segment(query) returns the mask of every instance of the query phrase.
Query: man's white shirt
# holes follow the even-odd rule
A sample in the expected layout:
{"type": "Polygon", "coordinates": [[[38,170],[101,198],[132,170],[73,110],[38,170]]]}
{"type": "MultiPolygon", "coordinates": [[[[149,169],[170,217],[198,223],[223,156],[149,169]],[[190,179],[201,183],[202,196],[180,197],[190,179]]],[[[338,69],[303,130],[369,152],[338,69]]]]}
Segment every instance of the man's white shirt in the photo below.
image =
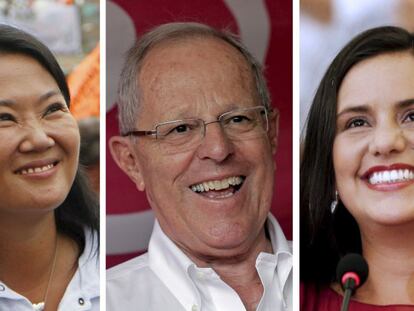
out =
{"type": "MultiPolygon", "coordinates": [[[[108,270],[107,277],[107,311],[137,310],[154,311],[162,310],[179,311],[183,310],[196,311],[246,310],[238,294],[229,286],[210,268],[199,268],[165,235],[156,220],[147,253],[108,270]]],[[[292,256],[291,245],[286,239],[279,225],[274,217],[270,213],[266,224],[272,245],[274,254],[261,252],[256,259],[256,267],[264,289],[263,295],[256,311],[263,311],[292,310],[292,256]]]]}

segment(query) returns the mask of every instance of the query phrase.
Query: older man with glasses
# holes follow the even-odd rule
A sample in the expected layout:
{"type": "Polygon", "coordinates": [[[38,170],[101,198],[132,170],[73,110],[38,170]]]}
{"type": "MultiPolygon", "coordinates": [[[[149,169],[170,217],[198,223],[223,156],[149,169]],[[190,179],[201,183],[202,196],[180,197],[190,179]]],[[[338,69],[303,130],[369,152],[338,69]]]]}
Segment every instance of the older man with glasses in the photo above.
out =
{"type": "Polygon", "coordinates": [[[268,91],[260,66],[242,44],[232,35],[201,24],[189,23],[174,23],[160,26],[143,36],[129,52],[121,77],[119,111],[121,136],[110,138],[111,153],[119,166],[146,195],[156,217],[156,221],[147,253],[110,270],[107,276],[107,310],[292,310],[292,255],[290,246],[276,220],[269,212],[274,188],[274,163],[273,158],[277,145],[278,112],[271,108],[268,91]]]}

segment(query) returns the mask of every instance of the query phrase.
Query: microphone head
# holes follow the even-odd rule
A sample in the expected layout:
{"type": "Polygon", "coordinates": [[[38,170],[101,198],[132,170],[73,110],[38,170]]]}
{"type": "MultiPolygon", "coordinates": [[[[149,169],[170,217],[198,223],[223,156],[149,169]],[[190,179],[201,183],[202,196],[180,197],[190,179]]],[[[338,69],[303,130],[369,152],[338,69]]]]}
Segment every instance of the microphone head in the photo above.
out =
{"type": "Polygon", "coordinates": [[[359,254],[354,253],[350,253],[341,258],[337,266],[337,270],[336,270],[338,282],[344,287],[345,284],[348,279],[354,279],[355,283],[355,288],[360,286],[367,280],[369,270],[368,265],[365,259],[359,254]]]}

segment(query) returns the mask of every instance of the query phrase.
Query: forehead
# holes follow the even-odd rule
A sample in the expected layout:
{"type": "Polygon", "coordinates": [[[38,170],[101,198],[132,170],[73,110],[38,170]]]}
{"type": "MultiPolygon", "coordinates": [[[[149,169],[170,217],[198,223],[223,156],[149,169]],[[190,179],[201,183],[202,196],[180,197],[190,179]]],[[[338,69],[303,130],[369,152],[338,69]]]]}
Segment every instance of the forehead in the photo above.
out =
{"type": "Polygon", "coordinates": [[[379,103],[392,103],[414,97],[414,55],[409,52],[396,52],[383,54],[364,60],[352,67],[345,77],[341,85],[338,96],[338,108],[340,109],[352,105],[357,105],[379,103]]]}
{"type": "Polygon", "coordinates": [[[57,84],[54,79],[49,73],[38,61],[28,56],[21,54],[0,54],[0,99],[16,99],[23,98],[27,96],[37,95],[48,91],[52,89],[58,89],[57,84]]]}
{"type": "Polygon", "coordinates": [[[153,113],[167,114],[171,112],[180,114],[180,110],[185,111],[213,104],[230,104],[248,98],[249,102],[254,95],[253,79],[251,69],[242,55],[233,47],[224,41],[213,38],[188,38],[173,42],[163,43],[152,49],[144,59],[138,81],[142,106],[143,111],[151,109],[153,113]]]}
{"type": "Polygon", "coordinates": [[[48,73],[41,65],[37,60],[31,57],[24,54],[16,53],[0,53],[0,65],[1,63],[0,70],[1,78],[5,78],[5,74],[12,77],[19,76],[24,76],[26,72],[30,74],[34,73],[38,73],[42,71],[48,73]]]}

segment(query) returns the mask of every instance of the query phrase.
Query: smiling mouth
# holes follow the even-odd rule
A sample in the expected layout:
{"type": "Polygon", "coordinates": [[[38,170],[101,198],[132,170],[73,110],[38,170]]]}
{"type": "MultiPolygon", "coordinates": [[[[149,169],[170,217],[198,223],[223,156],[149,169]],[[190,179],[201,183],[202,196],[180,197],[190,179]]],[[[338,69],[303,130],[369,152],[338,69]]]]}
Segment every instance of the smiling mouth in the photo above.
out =
{"type": "Polygon", "coordinates": [[[31,167],[22,169],[17,171],[16,173],[20,175],[36,174],[48,171],[54,168],[58,163],[59,162],[55,162],[50,164],[37,167],[31,167]]]}
{"type": "Polygon", "coordinates": [[[242,186],[246,176],[233,176],[231,177],[225,178],[221,180],[215,180],[207,181],[197,184],[191,185],[190,188],[193,192],[215,199],[220,198],[225,198],[230,197],[240,190],[241,186],[242,186]]]}
{"type": "Polygon", "coordinates": [[[409,169],[395,169],[391,170],[388,170],[377,172],[372,173],[368,178],[368,182],[373,185],[386,184],[387,184],[410,181],[414,180],[414,171],[409,169]]]}

